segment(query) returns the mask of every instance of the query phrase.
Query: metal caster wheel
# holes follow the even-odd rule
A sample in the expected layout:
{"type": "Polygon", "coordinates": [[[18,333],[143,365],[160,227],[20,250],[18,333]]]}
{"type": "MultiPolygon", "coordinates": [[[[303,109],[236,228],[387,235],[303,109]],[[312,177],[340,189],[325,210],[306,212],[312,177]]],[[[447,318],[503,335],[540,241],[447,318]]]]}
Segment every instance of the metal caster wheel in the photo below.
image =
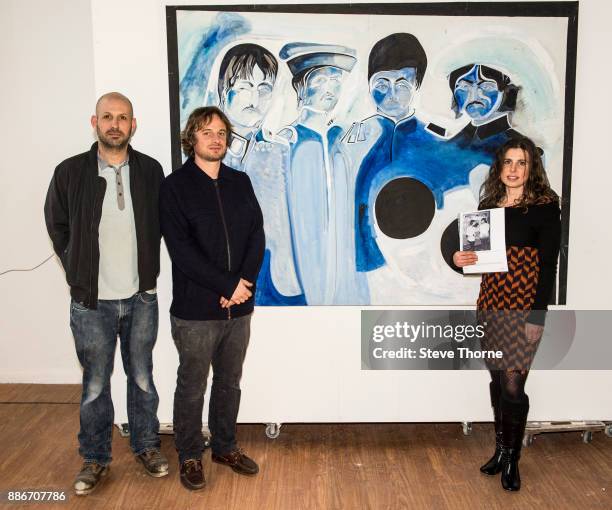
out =
{"type": "Polygon", "coordinates": [[[589,430],[587,431],[582,432],[582,439],[583,443],[587,444],[591,442],[592,440],[593,435],[592,431],[589,430]]]}
{"type": "Polygon", "coordinates": [[[121,424],[116,426],[118,427],[120,436],[124,438],[128,438],[130,436],[129,427],[128,423],[123,423],[121,424]]]}
{"type": "Polygon", "coordinates": [[[608,437],[612,437],[612,424],[607,424],[605,428],[605,435],[608,437]]]}
{"type": "Polygon", "coordinates": [[[528,447],[532,445],[535,438],[535,436],[530,434],[525,434],[522,442],[524,448],[528,447]]]}
{"type": "Polygon", "coordinates": [[[462,422],[462,426],[463,434],[466,435],[466,436],[471,434],[472,430],[472,422],[462,422]]]}
{"type": "Polygon", "coordinates": [[[279,437],[280,433],[281,425],[280,423],[269,423],[266,425],[265,432],[266,436],[271,439],[275,439],[279,437]]]}

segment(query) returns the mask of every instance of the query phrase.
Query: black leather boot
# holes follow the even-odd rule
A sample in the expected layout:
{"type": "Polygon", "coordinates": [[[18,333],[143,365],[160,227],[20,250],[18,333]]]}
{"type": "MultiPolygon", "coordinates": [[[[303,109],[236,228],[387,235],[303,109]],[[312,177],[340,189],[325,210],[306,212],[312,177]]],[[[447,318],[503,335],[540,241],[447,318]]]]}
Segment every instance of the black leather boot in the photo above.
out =
{"type": "Polygon", "coordinates": [[[526,424],[529,407],[529,399],[525,396],[524,400],[518,401],[507,400],[502,397],[501,410],[502,408],[502,459],[501,482],[503,489],[510,491],[516,491],[520,490],[521,484],[519,469],[519,462],[523,436],[526,424]]]}
{"type": "Polygon", "coordinates": [[[496,437],[495,447],[495,451],[493,455],[485,464],[480,467],[480,471],[485,474],[491,476],[499,473],[502,468],[502,437],[501,414],[499,388],[492,381],[490,384],[490,396],[494,417],[495,439],[496,437]]]}
{"type": "Polygon", "coordinates": [[[502,448],[502,465],[501,483],[503,488],[508,491],[520,491],[521,483],[519,468],[520,449],[512,448],[502,448]]]}

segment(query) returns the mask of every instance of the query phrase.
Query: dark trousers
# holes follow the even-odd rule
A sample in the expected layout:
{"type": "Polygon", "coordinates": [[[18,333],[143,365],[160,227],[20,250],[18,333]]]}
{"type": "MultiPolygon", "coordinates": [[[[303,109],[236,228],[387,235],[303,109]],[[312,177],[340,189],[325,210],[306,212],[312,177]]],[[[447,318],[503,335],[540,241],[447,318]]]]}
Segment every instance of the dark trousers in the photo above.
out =
{"type": "Polygon", "coordinates": [[[113,369],[116,344],[119,335],[123,365],[127,378],[127,406],[131,448],[136,455],[149,450],[159,449],[160,441],[158,436],[159,424],[157,413],[159,399],[152,377],[152,352],[156,341],[158,326],[158,304],[156,295],[143,292],[126,299],[116,300],[99,300],[97,310],[88,309],[73,300],[71,304],[70,321],[78,357],[83,369],[83,382],[80,412],[79,452],[85,461],[106,465],[111,462],[111,445],[114,410],[111,398],[110,380],[113,369]]]}
{"type": "Polygon", "coordinates": [[[212,436],[211,445],[214,454],[224,455],[236,449],[236,424],[241,395],[240,384],[243,363],[249,341],[251,314],[230,320],[212,320],[204,321],[184,320],[171,316],[172,335],[179,354],[179,365],[177,373],[177,383],[174,398],[174,426],[175,442],[180,462],[193,458],[200,459],[204,448],[204,440],[201,432],[203,407],[209,369],[212,363],[213,377],[209,408],[208,426],[212,436]]]}

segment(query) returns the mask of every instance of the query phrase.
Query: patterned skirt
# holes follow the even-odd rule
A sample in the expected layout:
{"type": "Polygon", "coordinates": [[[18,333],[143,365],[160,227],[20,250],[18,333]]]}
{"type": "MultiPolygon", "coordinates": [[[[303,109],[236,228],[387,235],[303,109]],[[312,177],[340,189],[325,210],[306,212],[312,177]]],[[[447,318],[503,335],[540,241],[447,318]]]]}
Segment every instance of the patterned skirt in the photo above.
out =
{"type": "Polygon", "coordinates": [[[484,336],[481,340],[482,350],[502,351],[502,359],[489,359],[487,365],[490,370],[528,370],[531,365],[540,341],[528,342],[525,333],[526,320],[534,303],[539,274],[539,258],[537,248],[509,246],[507,250],[508,272],[483,273],[477,305],[478,323],[484,327],[484,336]]]}

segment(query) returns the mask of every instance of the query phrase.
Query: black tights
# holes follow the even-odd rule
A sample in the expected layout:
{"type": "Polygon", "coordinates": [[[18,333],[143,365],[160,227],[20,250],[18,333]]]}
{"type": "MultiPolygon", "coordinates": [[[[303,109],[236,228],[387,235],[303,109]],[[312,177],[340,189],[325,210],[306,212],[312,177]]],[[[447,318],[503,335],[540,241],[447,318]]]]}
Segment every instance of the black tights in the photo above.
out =
{"type": "Polygon", "coordinates": [[[515,402],[524,402],[527,398],[524,389],[529,370],[490,370],[490,374],[492,379],[492,384],[496,391],[497,395],[508,401],[515,402]]]}

